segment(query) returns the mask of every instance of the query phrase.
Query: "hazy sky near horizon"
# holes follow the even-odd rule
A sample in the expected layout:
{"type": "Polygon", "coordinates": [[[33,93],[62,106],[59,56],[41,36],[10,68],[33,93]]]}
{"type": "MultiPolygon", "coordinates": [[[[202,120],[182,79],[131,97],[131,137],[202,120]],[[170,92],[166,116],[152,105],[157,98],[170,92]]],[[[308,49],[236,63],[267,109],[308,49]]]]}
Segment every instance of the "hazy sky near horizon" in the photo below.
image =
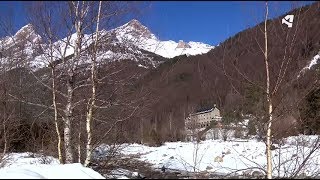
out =
{"type": "MultiPolygon", "coordinates": [[[[162,40],[172,40],[176,41],[180,40],[189,41],[197,41],[206,43],[212,45],[216,45],[222,42],[229,37],[249,27],[251,27],[261,22],[264,14],[264,1],[181,1],[150,1],[148,7],[143,10],[138,16],[128,16],[127,22],[131,18],[135,18],[150,29],[154,34],[162,40]]],[[[28,23],[24,7],[28,5],[28,2],[18,1],[2,1],[0,4],[0,18],[12,18],[14,22],[14,30],[16,31],[28,23]],[[8,15],[11,10],[12,13],[8,15]],[[3,15],[4,12],[6,16],[3,15]]],[[[297,1],[293,2],[287,1],[271,1],[269,9],[270,17],[273,18],[282,15],[296,7],[300,7],[303,5],[311,3],[315,1],[297,1]]]]}

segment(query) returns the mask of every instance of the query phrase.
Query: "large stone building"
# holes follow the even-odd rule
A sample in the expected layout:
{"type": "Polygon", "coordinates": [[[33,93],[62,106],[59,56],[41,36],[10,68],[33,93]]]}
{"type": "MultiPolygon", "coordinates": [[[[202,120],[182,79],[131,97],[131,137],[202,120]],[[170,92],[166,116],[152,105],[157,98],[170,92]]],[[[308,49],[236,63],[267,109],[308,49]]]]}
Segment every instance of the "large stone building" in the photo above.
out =
{"type": "Polygon", "coordinates": [[[187,129],[204,128],[209,126],[212,121],[220,122],[222,117],[220,115],[220,111],[215,104],[214,108],[208,109],[204,109],[199,111],[195,113],[190,114],[185,123],[187,129]]]}

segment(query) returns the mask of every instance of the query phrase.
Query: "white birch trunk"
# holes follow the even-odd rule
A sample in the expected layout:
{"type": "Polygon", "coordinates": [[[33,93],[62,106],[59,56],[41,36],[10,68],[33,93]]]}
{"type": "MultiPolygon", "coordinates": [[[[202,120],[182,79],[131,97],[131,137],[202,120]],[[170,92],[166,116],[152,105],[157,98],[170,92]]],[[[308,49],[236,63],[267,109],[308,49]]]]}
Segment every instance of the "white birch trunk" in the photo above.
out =
{"type": "Polygon", "coordinates": [[[61,143],[61,138],[58,122],[58,116],[56,100],[55,83],[55,71],[53,66],[52,69],[52,79],[53,77],[52,86],[53,103],[54,109],[54,117],[55,127],[57,135],[58,142],[57,146],[58,150],[58,158],[60,163],[62,164],[63,162],[62,156],[61,143]]]}
{"type": "Polygon", "coordinates": [[[267,144],[266,142],[267,149],[266,147],[267,155],[267,177],[268,179],[272,179],[272,163],[271,144],[271,134],[272,116],[272,104],[270,92],[270,79],[269,70],[268,51],[268,46],[267,44],[268,40],[267,27],[268,9],[268,4],[266,1],[266,5],[265,24],[264,34],[265,44],[265,53],[264,51],[265,60],[266,78],[267,78],[266,83],[267,87],[266,91],[267,95],[268,108],[268,112],[269,118],[267,128],[267,144]]]}
{"type": "Polygon", "coordinates": [[[89,106],[87,114],[86,122],[87,138],[86,153],[85,166],[88,166],[91,161],[92,151],[92,131],[91,127],[93,116],[93,109],[95,105],[96,91],[96,82],[95,84],[96,78],[96,58],[98,41],[99,25],[100,16],[101,10],[101,5],[102,1],[99,1],[99,7],[97,19],[96,32],[96,39],[95,41],[93,54],[91,68],[91,76],[92,90],[91,103],[89,103],[89,106]]]}
{"type": "MultiPolygon", "coordinates": [[[[78,163],[81,163],[81,129],[80,131],[79,129],[78,138],[78,163]]],[[[79,128],[80,129],[81,127],[81,123],[79,128]]]]}
{"type": "Polygon", "coordinates": [[[52,65],[51,69],[52,79],[52,98],[54,110],[54,119],[55,127],[57,135],[58,145],[57,143],[58,154],[58,158],[60,163],[62,164],[63,162],[61,146],[61,138],[58,121],[58,113],[56,99],[56,93],[55,80],[56,76],[55,71],[55,67],[53,64],[53,50],[52,37],[51,30],[49,27],[50,39],[50,61],[52,65]]]}
{"type": "Polygon", "coordinates": [[[72,133],[72,129],[71,125],[73,113],[72,109],[73,93],[73,89],[72,84],[69,79],[67,86],[67,103],[65,108],[65,112],[66,116],[64,120],[64,125],[65,123],[64,130],[64,137],[65,153],[66,163],[73,163],[74,161],[74,157],[72,145],[72,137],[71,139],[72,133]]]}

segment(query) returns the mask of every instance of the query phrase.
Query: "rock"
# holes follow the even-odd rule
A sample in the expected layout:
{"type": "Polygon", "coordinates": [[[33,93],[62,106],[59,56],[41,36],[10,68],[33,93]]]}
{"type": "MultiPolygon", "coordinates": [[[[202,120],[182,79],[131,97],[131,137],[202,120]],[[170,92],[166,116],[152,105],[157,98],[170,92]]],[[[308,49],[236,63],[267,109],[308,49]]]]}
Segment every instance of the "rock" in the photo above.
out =
{"type": "Polygon", "coordinates": [[[297,157],[297,154],[293,154],[291,158],[297,157]]]}
{"type": "Polygon", "coordinates": [[[133,172],[132,175],[134,177],[138,177],[139,175],[139,173],[137,172],[133,172]]]}
{"type": "Polygon", "coordinates": [[[144,175],[140,174],[138,174],[137,178],[140,179],[145,179],[146,177],[144,175]]]}
{"type": "Polygon", "coordinates": [[[301,179],[305,179],[307,177],[306,173],[302,172],[304,173],[302,173],[298,175],[299,180],[301,177],[301,179]]]}
{"type": "Polygon", "coordinates": [[[174,157],[172,156],[168,159],[174,159],[174,157]]]}
{"type": "Polygon", "coordinates": [[[188,43],[184,42],[181,40],[180,39],[176,48],[191,48],[191,47],[188,43]]]}
{"type": "Polygon", "coordinates": [[[207,166],[206,169],[207,170],[209,170],[214,169],[210,166],[207,166]]]}
{"type": "Polygon", "coordinates": [[[214,162],[223,162],[223,158],[219,156],[217,156],[216,158],[215,156],[214,162]]]}
{"type": "Polygon", "coordinates": [[[260,171],[253,171],[252,174],[253,177],[263,177],[264,175],[265,174],[260,171]]]}
{"type": "Polygon", "coordinates": [[[224,153],[227,155],[227,154],[231,154],[231,150],[230,149],[226,149],[228,150],[224,153]]]}
{"type": "Polygon", "coordinates": [[[242,174],[244,176],[251,176],[252,172],[252,170],[245,170],[247,171],[243,171],[242,174]]]}
{"type": "Polygon", "coordinates": [[[273,145],[271,145],[270,149],[273,150],[277,149],[277,147],[273,145]]]}
{"type": "Polygon", "coordinates": [[[165,166],[162,166],[161,171],[164,172],[165,172],[166,169],[165,166]]]}
{"type": "Polygon", "coordinates": [[[163,157],[166,157],[168,155],[164,154],[163,153],[163,157]]]}

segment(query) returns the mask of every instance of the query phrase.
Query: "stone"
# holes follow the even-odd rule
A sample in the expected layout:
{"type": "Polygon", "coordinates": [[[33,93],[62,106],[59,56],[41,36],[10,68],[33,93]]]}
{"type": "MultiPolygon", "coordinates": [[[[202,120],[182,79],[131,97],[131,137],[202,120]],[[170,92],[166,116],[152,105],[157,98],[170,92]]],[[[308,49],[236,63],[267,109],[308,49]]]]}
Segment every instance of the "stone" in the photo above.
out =
{"type": "Polygon", "coordinates": [[[206,169],[207,170],[209,170],[214,169],[210,166],[207,166],[206,169]]]}
{"type": "Polygon", "coordinates": [[[253,171],[252,174],[253,177],[263,177],[264,175],[265,174],[260,171],[253,171]]]}
{"type": "Polygon", "coordinates": [[[277,149],[277,147],[273,145],[271,145],[270,149],[273,150],[277,149]]]}
{"type": "Polygon", "coordinates": [[[219,156],[218,156],[214,158],[214,162],[223,162],[223,158],[219,156]]]}
{"type": "Polygon", "coordinates": [[[304,173],[302,173],[298,175],[298,178],[305,179],[307,176],[307,174],[303,172],[304,173]]]}
{"type": "Polygon", "coordinates": [[[231,150],[230,149],[226,149],[228,150],[225,152],[226,155],[231,154],[231,150]]]}
{"type": "Polygon", "coordinates": [[[292,158],[297,157],[297,154],[294,154],[293,153],[292,158]]]}
{"type": "Polygon", "coordinates": [[[247,171],[243,171],[242,174],[244,176],[251,176],[252,170],[245,170],[247,171]]]}
{"type": "Polygon", "coordinates": [[[176,48],[191,48],[191,47],[188,43],[184,42],[181,40],[180,39],[176,48]]]}

